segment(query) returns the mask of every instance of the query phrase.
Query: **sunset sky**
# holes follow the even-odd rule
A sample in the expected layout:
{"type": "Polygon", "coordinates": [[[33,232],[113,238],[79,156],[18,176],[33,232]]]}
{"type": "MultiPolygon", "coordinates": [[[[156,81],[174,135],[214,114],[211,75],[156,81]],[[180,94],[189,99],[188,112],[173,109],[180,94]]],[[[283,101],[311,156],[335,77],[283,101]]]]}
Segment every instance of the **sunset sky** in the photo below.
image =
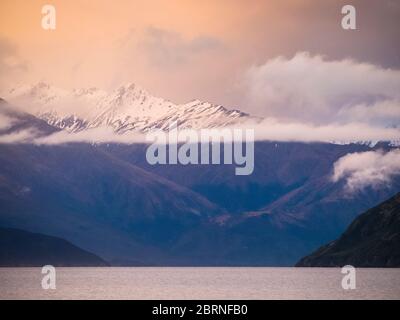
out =
{"type": "MultiPolygon", "coordinates": [[[[257,86],[266,82],[263,72],[270,76],[275,66],[279,75],[272,80],[280,87],[278,79],[282,75],[301,80],[302,75],[294,74],[292,66],[305,65],[309,71],[322,70],[328,74],[333,70],[344,70],[359,79],[369,78],[359,67],[366,63],[369,76],[379,75],[376,83],[364,83],[365,87],[383,88],[372,92],[360,92],[368,96],[384,94],[397,103],[396,87],[399,83],[400,53],[400,2],[395,0],[325,1],[308,0],[262,1],[221,1],[169,0],[134,1],[80,0],[69,1],[55,0],[2,0],[0,4],[0,85],[4,88],[27,82],[45,81],[64,88],[96,86],[108,90],[127,82],[135,82],[153,94],[180,103],[195,99],[199,99],[262,114],[258,106],[276,101],[276,97],[267,96],[267,100],[258,99],[257,86]],[[57,24],[55,32],[41,29],[41,9],[44,4],[53,4],[57,11],[57,24]],[[341,9],[344,4],[353,4],[357,11],[357,30],[342,30],[341,25],[341,9]],[[326,65],[330,61],[337,65],[326,65]]],[[[279,97],[274,110],[265,110],[279,116],[281,104],[291,97],[286,96],[283,100],[279,97]]],[[[337,74],[331,82],[340,81],[341,74],[337,74]]],[[[319,83],[321,78],[310,76],[319,83]]],[[[310,87],[316,85],[310,81],[310,87]]]]}

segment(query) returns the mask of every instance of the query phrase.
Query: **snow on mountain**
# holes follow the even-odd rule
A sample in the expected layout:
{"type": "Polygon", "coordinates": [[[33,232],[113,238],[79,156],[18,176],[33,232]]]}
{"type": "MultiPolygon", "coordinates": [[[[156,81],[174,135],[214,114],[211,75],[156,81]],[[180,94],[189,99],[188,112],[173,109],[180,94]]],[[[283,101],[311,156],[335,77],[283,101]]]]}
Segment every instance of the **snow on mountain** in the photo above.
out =
{"type": "Polygon", "coordinates": [[[367,146],[371,148],[375,147],[380,141],[375,140],[371,141],[353,140],[348,140],[344,141],[338,140],[332,140],[327,142],[338,145],[343,145],[356,144],[363,145],[367,146]]]}
{"type": "MultiPolygon", "coordinates": [[[[170,124],[176,120],[180,129],[191,128],[195,129],[225,127],[232,125],[244,124],[251,119],[250,124],[261,123],[263,119],[251,116],[238,110],[228,110],[222,106],[196,100],[183,104],[175,104],[170,101],[153,96],[132,82],[121,86],[115,90],[109,92],[96,88],[85,88],[70,90],[57,88],[43,82],[32,85],[23,85],[2,93],[8,101],[55,127],[71,132],[76,132],[99,127],[111,127],[116,132],[121,134],[131,131],[147,132],[153,129],[168,130],[170,124]]],[[[380,141],[374,141],[332,140],[327,142],[335,144],[350,144],[355,143],[373,147],[380,141]]],[[[400,139],[389,141],[391,146],[400,146],[400,139]]]]}
{"type": "Polygon", "coordinates": [[[25,110],[44,120],[51,125],[72,132],[103,126],[110,126],[118,133],[123,133],[130,130],[145,131],[153,129],[161,129],[166,130],[171,122],[177,121],[180,128],[192,128],[196,129],[222,127],[243,122],[250,118],[248,114],[235,110],[228,110],[222,106],[196,100],[183,104],[175,104],[167,100],[153,96],[138,86],[132,83],[124,85],[111,92],[107,92],[96,88],[76,89],[69,91],[54,87],[42,82],[32,85],[25,85],[8,91],[5,96],[7,100],[16,105],[24,106],[25,110]]]}
{"type": "Polygon", "coordinates": [[[368,141],[358,140],[351,140],[343,141],[333,140],[328,142],[333,144],[340,145],[344,145],[355,144],[367,146],[371,148],[374,148],[378,143],[383,142],[387,142],[387,145],[391,147],[400,147],[400,140],[383,141],[379,140],[372,140],[368,141]]]}

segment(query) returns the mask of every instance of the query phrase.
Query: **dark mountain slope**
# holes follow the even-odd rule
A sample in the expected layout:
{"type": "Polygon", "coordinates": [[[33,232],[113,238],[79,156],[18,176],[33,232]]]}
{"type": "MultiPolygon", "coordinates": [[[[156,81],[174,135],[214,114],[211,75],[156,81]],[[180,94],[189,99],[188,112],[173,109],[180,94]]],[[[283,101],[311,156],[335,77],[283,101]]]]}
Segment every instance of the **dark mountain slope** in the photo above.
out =
{"type": "MultiPolygon", "coordinates": [[[[347,153],[354,152],[371,151],[370,147],[358,144],[340,145],[325,143],[273,142],[255,142],[255,165],[254,172],[248,176],[235,176],[235,165],[149,165],[146,160],[146,145],[137,144],[133,145],[104,145],[100,147],[119,158],[176,183],[187,187],[201,194],[231,213],[239,213],[261,209],[272,203],[288,193],[301,187],[305,184],[331,174],[334,162],[347,153]]],[[[387,148],[383,144],[375,148],[387,148]]]]}
{"type": "Polygon", "coordinates": [[[268,215],[276,226],[293,225],[297,225],[309,230],[310,235],[326,241],[330,241],[338,237],[343,231],[359,213],[377,205],[385,199],[387,199],[400,190],[400,177],[394,177],[390,184],[377,188],[367,188],[350,194],[345,187],[345,181],[341,181],[334,183],[330,180],[331,175],[329,174],[318,179],[314,179],[280,198],[264,208],[255,212],[246,213],[250,216],[255,215],[268,215]]]}
{"type": "Polygon", "coordinates": [[[154,173],[195,190],[229,211],[229,217],[225,217],[223,227],[185,233],[173,247],[176,252],[189,248],[188,253],[202,257],[201,261],[223,262],[238,265],[293,265],[301,257],[325,243],[338,237],[354,218],[360,213],[392,196],[400,189],[400,177],[394,177],[392,183],[379,189],[367,188],[357,193],[349,194],[345,190],[344,180],[334,183],[331,179],[334,162],[342,156],[350,152],[359,152],[377,149],[390,149],[386,144],[379,144],[373,148],[359,144],[339,145],[325,143],[289,143],[257,142],[255,146],[255,172],[249,176],[234,176],[234,166],[218,165],[200,166],[162,165],[150,166],[145,161],[145,147],[140,145],[129,146],[111,145],[103,148],[114,155],[154,173]]]}
{"type": "Polygon", "coordinates": [[[219,225],[209,221],[221,221],[224,212],[200,195],[153,173],[148,172],[102,151],[97,146],[73,144],[61,146],[0,145],[0,221],[3,225],[58,236],[71,241],[83,248],[100,255],[112,263],[129,264],[248,265],[292,265],[301,257],[320,245],[337,237],[357,214],[393,194],[393,189],[399,186],[393,181],[392,187],[379,192],[372,190],[358,196],[350,197],[341,192],[343,185],[331,183],[326,175],[323,179],[313,179],[281,197],[269,206],[259,211],[231,214],[225,224],[219,225]]]}
{"type": "Polygon", "coordinates": [[[295,265],[299,267],[328,267],[348,265],[352,265],[356,267],[400,267],[400,192],[397,195],[362,214],[354,220],[340,238],[322,247],[310,255],[303,258],[295,265]]]}
{"type": "Polygon", "coordinates": [[[33,233],[21,230],[9,228],[0,228],[0,267],[28,267],[49,265],[70,267],[73,266],[108,266],[107,262],[95,255],[79,248],[69,242],[59,238],[36,233],[33,233]]]}
{"type": "Polygon", "coordinates": [[[70,240],[83,248],[100,255],[109,261],[123,259],[136,261],[138,256],[149,263],[155,263],[168,253],[164,249],[181,234],[214,216],[223,213],[218,207],[196,193],[113,157],[99,150],[95,146],[74,144],[61,146],[0,145],[0,225],[54,235],[70,240]]]}

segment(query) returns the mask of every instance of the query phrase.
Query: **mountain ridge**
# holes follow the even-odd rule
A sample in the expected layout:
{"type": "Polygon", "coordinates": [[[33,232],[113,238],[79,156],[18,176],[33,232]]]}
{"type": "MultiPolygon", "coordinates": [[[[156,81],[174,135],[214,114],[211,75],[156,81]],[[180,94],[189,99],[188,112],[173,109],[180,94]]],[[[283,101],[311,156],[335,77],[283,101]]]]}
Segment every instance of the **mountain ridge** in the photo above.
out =
{"type": "Polygon", "coordinates": [[[29,112],[53,126],[71,132],[77,132],[102,126],[111,126],[116,133],[124,133],[132,130],[144,132],[155,129],[167,130],[170,123],[177,121],[180,128],[191,128],[196,129],[222,127],[239,123],[255,118],[246,113],[236,110],[229,110],[222,106],[198,100],[194,100],[183,104],[176,104],[170,101],[150,95],[147,91],[133,83],[129,83],[109,92],[95,88],[75,89],[70,91],[57,88],[43,82],[32,85],[24,85],[6,92],[5,98],[13,104],[23,106],[27,105],[32,110],[29,112]]]}

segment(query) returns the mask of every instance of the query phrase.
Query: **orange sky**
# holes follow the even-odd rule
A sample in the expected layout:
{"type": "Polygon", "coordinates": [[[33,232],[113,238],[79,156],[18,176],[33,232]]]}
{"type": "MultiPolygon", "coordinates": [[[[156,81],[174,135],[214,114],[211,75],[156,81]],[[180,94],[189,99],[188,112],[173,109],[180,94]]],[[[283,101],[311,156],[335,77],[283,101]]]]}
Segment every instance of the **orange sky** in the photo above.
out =
{"type": "Polygon", "coordinates": [[[85,0],[0,0],[0,86],[43,80],[64,87],[97,86],[108,89],[125,82],[136,82],[154,94],[180,102],[196,98],[235,106],[240,94],[236,89],[240,84],[242,74],[249,67],[260,64],[279,55],[292,56],[299,51],[308,51],[313,54],[322,54],[335,59],[350,57],[357,60],[375,63],[388,67],[400,67],[399,33],[400,9],[398,1],[392,0],[380,1],[366,0],[350,1],[357,7],[358,31],[344,32],[340,27],[340,11],[343,1],[291,0],[282,1],[174,0],[129,1],[85,0]],[[57,27],[55,31],[46,31],[41,28],[41,9],[44,4],[53,4],[57,11],[57,27]]]}

